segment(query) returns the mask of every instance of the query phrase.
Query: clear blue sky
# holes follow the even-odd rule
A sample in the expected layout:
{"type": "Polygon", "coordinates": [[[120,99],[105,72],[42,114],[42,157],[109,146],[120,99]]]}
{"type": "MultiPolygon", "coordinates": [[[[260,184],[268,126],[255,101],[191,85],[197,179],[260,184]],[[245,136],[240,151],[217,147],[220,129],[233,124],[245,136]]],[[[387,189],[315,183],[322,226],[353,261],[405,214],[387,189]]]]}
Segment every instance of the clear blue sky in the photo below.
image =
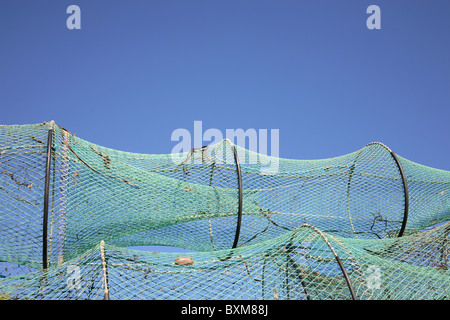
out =
{"type": "Polygon", "coordinates": [[[413,161],[436,168],[450,170],[450,35],[450,1],[426,0],[407,1],[355,0],[302,1],[298,0],[149,0],[41,1],[0,0],[0,124],[27,124],[53,120],[81,138],[111,148],[138,153],[170,153],[176,143],[170,140],[172,131],[178,128],[193,130],[193,120],[202,120],[204,128],[230,129],[280,129],[280,157],[300,159],[328,158],[356,151],[371,141],[382,141],[398,154],[413,161]],[[68,30],[66,8],[73,3],[81,8],[81,30],[68,30]],[[381,30],[368,30],[366,8],[373,3],[381,8],[381,30]]]}

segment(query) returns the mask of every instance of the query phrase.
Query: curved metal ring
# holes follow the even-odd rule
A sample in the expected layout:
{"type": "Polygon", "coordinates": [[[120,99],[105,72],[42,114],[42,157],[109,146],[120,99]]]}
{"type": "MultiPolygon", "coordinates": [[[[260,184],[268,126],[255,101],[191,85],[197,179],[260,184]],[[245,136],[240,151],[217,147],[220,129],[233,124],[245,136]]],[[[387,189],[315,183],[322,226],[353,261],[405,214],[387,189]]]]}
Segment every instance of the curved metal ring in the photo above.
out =
{"type": "Polygon", "coordinates": [[[406,177],[402,166],[398,158],[394,152],[388,147],[384,144],[380,142],[372,142],[365,146],[368,146],[374,144],[378,144],[386,148],[390,153],[396,163],[397,166],[400,172],[401,177],[404,191],[404,212],[402,224],[399,233],[397,237],[401,237],[403,234],[406,227],[408,217],[409,207],[409,191],[408,189],[406,177]]]}
{"type": "MultiPolygon", "coordinates": [[[[233,249],[237,247],[239,240],[241,225],[242,221],[243,201],[243,194],[242,175],[241,170],[240,163],[237,151],[234,144],[228,139],[224,139],[230,146],[233,151],[234,159],[236,167],[237,174],[238,190],[238,206],[237,219],[236,230],[234,240],[231,249],[233,249]]],[[[195,151],[198,149],[204,149],[209,146],[203,146],[205,147],[195,149],[195,148],[191,149],[190,154],[189,152],[188,157],[195,151]]],[[[231,251],[225,259],[218,258],[219,260],[224,261],[228,260],[232,255],[231,251]]],[[[187,174],[186,165],[186,160],[184,165],[184,169],[185,175],[187,174]]],[[[210,179],[210,186],[211,184],[212,176],[210,179]]]]}
{"type": "Polygon", "coordinates": [[[234,242],[232,248],[236,248],[239,240],[241,226],[242,218],[243,195],[242,176],[240,164],[236,148],[235,147],[228,139],[224,139],[229,142],[231,147],[233,151],[237,172],[238,186],[238,216],[235,237],[234,242]]]}
{"type": "MultiPolygon", "coordinates": [[[[399,170],[402,181],[403,188],[404,192],[404,208],[402,224],[397,237],[401,237],[403,234],[406,227],[408,217],[409,209],[409,193],[407,184],[407,180],[402,166],[398,158],[394,152],[387,146],[381,142],[371,142],[364,147],[376,144],[380,145],[386,149],[390,154],[394,160],[399,170]]],[[[362,149],[355,160],[349,180],[347,188],[347,207],[349,207],[349,193],[350,185],[353,173],[354,167],[362,151],[362,149]]]]}
{"type": "Polygon", "coordinates": [[[332,252],[335,258],[335,259],[339,266],[343,274],[345,280],[349,289],[351,296],[353,300],[357,300],[355,292],[353,286],[346,270],[342,262],[336,252],[327,238],[319,229],[311,225],[307,224],[302,224],[297,230],[303,227],[305,227],[309,228],[313,230],[321,236],[332,252]]]}

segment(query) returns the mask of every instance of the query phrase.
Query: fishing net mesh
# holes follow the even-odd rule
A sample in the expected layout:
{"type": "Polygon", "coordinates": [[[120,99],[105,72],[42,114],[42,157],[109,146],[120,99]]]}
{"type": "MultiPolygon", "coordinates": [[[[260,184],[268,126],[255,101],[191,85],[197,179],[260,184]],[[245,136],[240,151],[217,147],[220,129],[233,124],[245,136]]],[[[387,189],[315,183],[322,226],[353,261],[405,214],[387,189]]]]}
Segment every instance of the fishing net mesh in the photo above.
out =
{"type": "Polygon", "coordinates": [[[322,160],[294,160],[275,158],[244,149],[227,140],[183,153],[162,155],[128,153],[103,147],[81,139],[51,122],[34,125],[0,125],[0,299],[258,299],[449,299],[449,282],[448,259],[450,223],[450,172],[422,166],[396,155],[385,144],[374,142],[348,155],[322,160]],[[135,246],[169,246],[196,250],[187,254],[131,250],[135,246]]]}

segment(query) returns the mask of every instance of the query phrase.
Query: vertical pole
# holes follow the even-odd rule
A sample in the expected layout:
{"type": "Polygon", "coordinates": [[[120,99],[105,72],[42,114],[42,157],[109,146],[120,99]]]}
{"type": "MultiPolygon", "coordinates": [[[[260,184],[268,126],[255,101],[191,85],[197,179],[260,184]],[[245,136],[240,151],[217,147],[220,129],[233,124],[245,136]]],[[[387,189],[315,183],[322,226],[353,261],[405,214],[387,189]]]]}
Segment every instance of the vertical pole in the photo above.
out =
{"type": "Polygon", "coordinates": [[[347,272],[342,262],[337,254],[333,251],[335,258],[343,274],[345,280],[347,284],[350,291],[351,296],[353,300],[357,300],[355,292],[349,277],[347,272]]]}
{"type": "Polygon", "coordinates": [[[241,227],[242,216],[243,196],[242,177],[240,164],[238,156],[237,151],[234,145],[230,143],[233,151],[235,163],[236,165],[237,174],[238,186],[238,216],[236,232],[234,242],[232,248],[236,248],[239,240],[240,231],[241,227]]]}
{"type": "Polygon", "coordinates": [[[43,269],[47,269],[48,265],[47,248],[48,216],[49,200],[50,178],[51,153],[52,149],[52,144],[53,130],[51,127],[48,132],[47,146],[46,165],[45,183],[44,198],[44,202],[43,225],[43,238],[42,236],[43,244],[43,253],[42,251],[43,256],[42,260],[43,264],[43,269]]]}
{"type": "Polygon", "coordinates": [[[103,240],[102,240],[100,244],[100,248],[102,264],[103,278],[104,296],[104,300],[109,300],[109,291],[108,286],[107,271],[105,255],[105,251],[104,246],[105,244],[103,240]]]}
{"type": "Polygon", "coordinates": [[[68,146],[67,148],[69,138],[67,130],[61,130],[62,137],[65,143],[62,144],[62,153],[60,169],[60,193],[59,202],[60,200],[59,219],[58,234],[59,238],[58,249],[59,247],[58,260],[58,264],[62,264],[65,260],[64,255],[65,251],[66,235],[66,225],[67,207],[68,203],[67,196],[69,184],[69,165],[68,146]]]}
{"type": "MultiPolygon", "coordinates": [[[[242,220],[243,202],[243,191],[242,176],[240,164],[237,151],[233,143],[228,139],[223,140],[229,144],[233,152],[236,169],[237,173],[238,191],[238,216],[235,235],[234,241],[231,249],[236,248],[239,240],[241,225],[242,220]]],[[[231,251],[225,259],[218,258],[219,260],[224,261],[228,260],[232,255],[231,251]]]]}

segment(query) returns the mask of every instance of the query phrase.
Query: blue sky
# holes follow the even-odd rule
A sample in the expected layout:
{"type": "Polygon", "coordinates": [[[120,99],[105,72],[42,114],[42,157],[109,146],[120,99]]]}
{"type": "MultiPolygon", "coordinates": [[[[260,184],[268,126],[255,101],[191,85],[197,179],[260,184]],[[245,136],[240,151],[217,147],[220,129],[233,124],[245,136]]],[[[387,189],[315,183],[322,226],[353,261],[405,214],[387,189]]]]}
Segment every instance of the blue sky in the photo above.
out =
{"type": "Polygon", "coordinates": [[[410,160],[436,168],[450,170],[449,130],[450,102],[450,1],[405,1],[357,0],[335,1],[253,0],[237,1],[233,0],[67,1],[41,1],[0,0],[0,124],[27,124],[53,120],[81,138],[110,148],[139,153],[170,153],[176,143],[170,140],[172,131],[178,128],[193,130],[193,120],[202,120],[204,129],[279,129],[281,157],[299,159],[326,158],[350,153],[373,141],[382,141],[398,154],[410,160]],[[66,8],[73,3],[81,8],[81,30],[68,30],[66,8]],[[381,8],[381,30],[368,30],[366,8],[373,3],[381,8]]]}

